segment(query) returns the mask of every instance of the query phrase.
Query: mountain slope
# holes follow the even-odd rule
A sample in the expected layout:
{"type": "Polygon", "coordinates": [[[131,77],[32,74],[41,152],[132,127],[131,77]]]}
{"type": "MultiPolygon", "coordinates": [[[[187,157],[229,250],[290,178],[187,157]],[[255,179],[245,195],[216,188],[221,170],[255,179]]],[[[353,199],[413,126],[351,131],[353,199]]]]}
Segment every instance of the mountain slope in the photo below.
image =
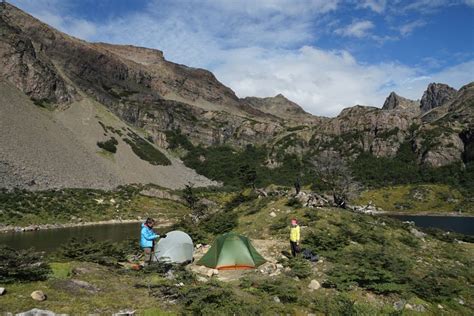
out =
{"type": "Polygon", "coordinates": [[[139,135],[103,107],[87,99],[74,103],[65,111],[55,112],[39,107],[9,83],[0,82],[0,186],[5,188],[22,187],[30,189],[41,189],[67,187],[110,188],[129,183],[152,183],[172,188],[179,188],[190,182],[200,185],[209,185],[213,183],[184,166],[178,159],[170,157],[171,166],[157,166],[139,158],[123,139],[129,139],[128,134],[139,135]],[[98,147],[96,142],[109,140],[112,136],[118,141],[117,152],[113,154],[98,147]]]}

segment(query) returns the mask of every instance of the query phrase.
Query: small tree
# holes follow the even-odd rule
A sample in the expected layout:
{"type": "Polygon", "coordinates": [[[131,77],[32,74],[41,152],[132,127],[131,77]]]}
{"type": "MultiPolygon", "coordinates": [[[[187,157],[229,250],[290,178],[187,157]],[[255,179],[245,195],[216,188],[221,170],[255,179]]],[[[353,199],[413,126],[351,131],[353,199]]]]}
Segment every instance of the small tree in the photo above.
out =
{"type": "Polygon", "coordinates": [[[348,196],[352,188],[353,180],[349,169],[341,158],[331,154],[327,153],[317,157],[312,161],[317,178],[316,181],[320,181],[324,186],[330,190],[333,196],[335,204],[339,207],[345,208],[348,196]]]}
{"type": "Polygon", "coordinates": [[[250,186],[255,189],[255,183],[257,178],[257,174],[255,168],[252,167],[248,164],[244,164],[246,165],[242,165],[239,169],[239,178],[241,182],[244,187],[249,186],[250,186]]]}
{"type": "Polygon", "coordinates": [[[192,221],[197,224],[200,220],[200,219],[204,217],[207,209],[207,207],[205,204],[201,203],[199,198],[195,195],[195,193],[193,189],[193,184],[189,183],[189,184],[185,185],[185,189],[183,191],[183,197],[185,200],[188,207],[191,211],[191,215],[192,221]]]}

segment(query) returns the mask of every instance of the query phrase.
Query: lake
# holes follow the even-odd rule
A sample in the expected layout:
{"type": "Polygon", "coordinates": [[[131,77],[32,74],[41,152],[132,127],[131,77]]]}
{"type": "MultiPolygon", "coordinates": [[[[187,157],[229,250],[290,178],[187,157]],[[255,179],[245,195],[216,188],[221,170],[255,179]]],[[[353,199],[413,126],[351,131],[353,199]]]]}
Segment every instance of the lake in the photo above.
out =
{"type": "MultiPolygon", "coordinates": [[[[87,226],[54,229],[25,232],[18,232],[0,233],[0,244],[4,244],[16,249],[23,249],[34,248],[39,251],[52,252],[62,244],[74,237],[79,238],[92,237],[99,241],[103,241],[108,240],[117,242],[131,238],[135,238],[139,243],[140,229],[141,223],[123,223],[121,224],[110,224],[87,226]]],[[[474,217],[458,217],[436,216],[414,216],[394,215],[394,217],[402,221],[414,221],[416,226],[425,227],[433,227],[465,234],[470,235],[474,235],[474,217]]],[[[160,232],[160,227],[155,230],[160,232]]]]}
{"type": "Polygon", "coordinates": [[[423,227],[431,227],[459,233],[467,235],[474,235],[474,217],[466,217],[444,216],[417,216],[395,215],[391,215],[390,217],[396,218],[402,221],[410,221],[414,222],[416,226],[423,227]]]}
{"type": "MultiPolygon", "coordinates": [[[[0,244],[5,244],[10,247],[17,249],[27,249],[32,247],[39,251],[43,251],[50,252],[56,249],[61,245],[74,237],[79,239],[87,237],[92,237],[99,241],[103,241],[107,240],[117,242],[132,238],[136,238],[139,243],[141,223],[136,223],[131,223],[109,224],[97,225],[74,227],[51,229],[23,232],[16,232],[0,233],[0,244]]],[[[155,230],[159,231],[159,228],[155,230]]]]}

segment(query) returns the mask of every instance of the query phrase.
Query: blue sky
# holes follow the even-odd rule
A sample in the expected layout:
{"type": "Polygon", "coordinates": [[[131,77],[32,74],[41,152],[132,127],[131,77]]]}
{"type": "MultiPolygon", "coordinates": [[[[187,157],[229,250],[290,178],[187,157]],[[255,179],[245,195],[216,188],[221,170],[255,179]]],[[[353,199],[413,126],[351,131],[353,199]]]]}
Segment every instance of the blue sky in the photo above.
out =
{"type": "Polygon", "coordinates": [[[381,106],[386,96],[392,91],[409,98],[419,99],[429,82],[445,82],[456,88],[474,80],[474,0],[391,0],[170,0],[9,0],[14,4],[60,30],[86,40],[135,45],[160,49],[168,60],[213,71],[217,78],[236,92],[238,96],[271,96],[282,93],[314,114],[332,116],[340,112],[342,108],[358,104],[381,106]]]}

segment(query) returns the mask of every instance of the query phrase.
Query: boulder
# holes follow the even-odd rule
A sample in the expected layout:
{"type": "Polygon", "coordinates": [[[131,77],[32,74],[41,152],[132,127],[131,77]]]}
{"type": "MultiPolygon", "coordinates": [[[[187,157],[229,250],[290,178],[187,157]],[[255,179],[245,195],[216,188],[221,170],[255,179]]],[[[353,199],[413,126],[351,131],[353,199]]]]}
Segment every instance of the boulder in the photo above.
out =
{"type": "Polygon", "coordinates": [[[0,296],[6,293],[6,289],[2,287],[0,287],[0,296]]]}
{"type": "Polygon", "coordinates": [[[278,303],[282,302],[281,301],[278,296],[274,296],[273,298],[274,302],[278,303]]]}
{"type": "Polygon", "coordinates": [[[51,311],[47,310],[43,310],[35,308],[28,311],[16,314],[15,316],[67,316],[67,314],[57,314],[51,311]]]}
{"type": "Polygon", "coordinates": [[[393,308],[398,311],[402,310],[405,306],[405,303],[407,303],[403,300],[398,301],[393,303],[393,308]]]}
{"type": "Polygon", "coordinates": [[[308,289],[311,291],[318,290],[321,286],[319,282],[318,281],[313,279],[310,283],[309,282],[308,289]]]}
{"type": "Polygon", "coordinates": [[[271,212],[269,215],[272,217],[276,217],[277,216],[275,212],[271,212]]]}
{"type": "Polygon", "coordinates": [[[30,294],[31,298],[37,301],[42,301],[46,300],[46,296],[42,291],[38,290],[35,291],[30,294]]]}

